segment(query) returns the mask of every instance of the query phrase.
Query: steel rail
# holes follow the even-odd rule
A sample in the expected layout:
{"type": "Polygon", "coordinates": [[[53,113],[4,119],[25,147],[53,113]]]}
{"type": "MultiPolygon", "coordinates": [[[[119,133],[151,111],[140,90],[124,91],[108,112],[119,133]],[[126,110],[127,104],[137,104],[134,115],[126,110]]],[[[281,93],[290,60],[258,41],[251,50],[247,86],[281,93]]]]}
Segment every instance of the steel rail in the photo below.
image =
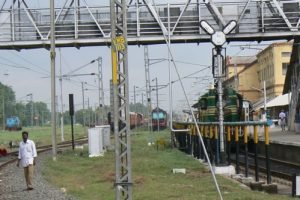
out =
{"type": "MultiPolygon", "coordinates": [[[[11,163],[15,162],[19,158],[15,157],[18,155],[18,151],[12,151],[14,152],[9,152],[6,156],[2,156],[10,160],[2,162],[0,162],[0,170],[4,167],[11,163]]],[[[50,151],[52,149],[52,145],[47,145],[43,146],[37,147],[37,152],[40,153],[47,151],[50,151]]],[[[69,141],[65,141],[58,144],[58,147],[61,148],[70,147],[72,145],[72,141],[70,139],[69,141]]],[[[87,142],[87,138],[85,137],[81,138],[79,138],[76,140],[77,144],[83,144],[87,142]]]]}

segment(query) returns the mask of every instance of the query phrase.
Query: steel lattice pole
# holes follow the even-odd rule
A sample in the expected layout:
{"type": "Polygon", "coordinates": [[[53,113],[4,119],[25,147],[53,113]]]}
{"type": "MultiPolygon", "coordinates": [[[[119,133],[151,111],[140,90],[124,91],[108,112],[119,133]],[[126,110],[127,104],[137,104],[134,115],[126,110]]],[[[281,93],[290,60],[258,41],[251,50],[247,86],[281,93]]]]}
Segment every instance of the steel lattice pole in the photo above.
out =
{"type": "Polygon", "coordinates": [[[128,74],[128,61],[127,38],[127,9],[126,0],[110,0],[111,16],[111,42],[112,46],[111,50],[112,56],[112,79],[114,100],[113,111],[115,141],[116,175],[116,180],[115,184],[116,190],[116,200],[124,199],[125,200],[132,200],[132,188],[131,165],[131,150],[130,137],[129,114],[129,97],[128,74]]]}
{"type": "Polygon", "coordinates": [[[144,50],[145,68],[146,86],[147,105],[147,109],[148,123],[148,131],[150,132],[152,131],[151,114],[152,109],[151,108],[151,96],[150,79],[150,66],[149,61],[148,46],[144,46],[144,50]]]}

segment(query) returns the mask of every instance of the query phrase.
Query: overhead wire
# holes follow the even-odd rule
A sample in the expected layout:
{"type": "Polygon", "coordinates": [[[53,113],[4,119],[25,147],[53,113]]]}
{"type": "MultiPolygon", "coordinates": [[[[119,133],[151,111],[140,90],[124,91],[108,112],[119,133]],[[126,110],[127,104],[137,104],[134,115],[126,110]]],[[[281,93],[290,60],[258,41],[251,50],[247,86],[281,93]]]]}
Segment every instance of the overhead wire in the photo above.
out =
{"type": "MultiPolygon", "coordinates": [[[[196,122],[196,118],[192,110],[191,105],[188,99],[183,83],[177,67],[175,62],[173,62],[173,65],[175,69],[177,75],[181,86],[187,103],[190,111],[192,115],[193,120],[196,127],[198,136],[200,137],[200,141],[203,147],[204,145],[205,147],[203,140],[201,133],[200,135],[200,130],[198,125],[196,122]]],[[[210,161],[209,158],[208,154],[205,148],[204,147],[204,152],[207,159],[207,161],[210,167],[211,173],[213,177],[217,191],[219,195],[221,200],[223,200],[223,198],[218,184],[217,181],[215,174],[210,161]]],[[[164,35],[167,44],[169,53],[172,58],[172,60],[174,60],[172,50],[171,52],[170,44],[167,40],[165,36],[164,35]]]]}
{"type": "Polygon", "coordinates": [[[22,60],[35,67],[37,67],[37,68],[50,74],[50,71],[46,70],[47,69],[41,68],[41,67],[37,65],[25,58],[18,54],[14,52],[11,52],[12,54],[18,57],[22,60]]]}
{"type": "Polygon", "coordinates": [[[80,70],[90,65],[91,64],[92,64],[98,59],[95,59],[91,61],[90,62],[79,67],[67,73],[66,75],[71,75],[80,70]]]}
{"type": "Polygon", "coordinates": [[[22,69],[21,68],[29,70],[35,72],[39,74],[46,75],[46,73],[49,74],[50,72],[44,69],[43,69],[40,67],[29,61],[21,56],[17,54],[13,53],[13,54],[29,64],[31,65],[29,66],[19,66],[19,64],[13,61],[12,60],[2,56],[0,56],[1,60],[4,60],[10,63],[11,63],[13,64],[1,63],[0,64],[8,66],[9,67],[18,68],[22,69]],[[38,70],[33,69],[33,65],[34,66],[43,71],[45,72],[36,71],[38,70]]]}
{"type": "Polygon", "coordinates": [[[35,72],[42,75],[48,75],[50,74],[46,74],[42,72],[37,71],[31,68],[27,67],[14,65],[5,63],[1,63],[0,61],[0,65],[1,64],[8,67],[16,68],[20,69],[24,69],[35,72]]]}

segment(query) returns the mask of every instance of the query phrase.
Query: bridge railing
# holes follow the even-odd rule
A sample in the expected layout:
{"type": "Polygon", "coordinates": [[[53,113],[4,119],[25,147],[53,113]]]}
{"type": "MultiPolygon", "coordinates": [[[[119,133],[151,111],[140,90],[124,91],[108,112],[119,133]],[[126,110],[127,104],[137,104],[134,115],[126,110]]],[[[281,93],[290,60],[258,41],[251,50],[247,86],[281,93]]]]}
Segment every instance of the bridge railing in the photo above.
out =
{"type": "Polygon", "coordinates": [[[254,161],[255,179],[258,183],[259,179],[258,152],[259,134],[258,128],[263,128],[263,135],[260,136],[260,140],[264,141],[266,162],[267,182],[269,185],[271,182],[270,161],[269,144],[269,130],[270,122],[263,122],[248,121],[244,122],[224,122],[224,137],[225,151],[223,154],[226,158],[221,156],[220,147],[220,137],[218,129],[219,127],[219,122],[197,122],[200,133],[198,133],[195,123],[173,122],[173,129],[190,129],[186,132],[173,132],[171,138],[174,138],[173,144],[183,151],[194,156],[195,157],[207,161],[204,151],[204,147],[208,154],[210,160],[214,165],[225,164],[223,163],[230,165],[232,160],[235,160],[235,167],[237,175],[241,172],[240,168],[241,156],[243,158],[245,176],[248,177],[249,173],[248,171],[249,167],[249,157],[248,150],[249,146],[253,147],[254,153],[254,161]],[[254,140],[250,145],[249,140],[254,140]],[[203,139],[203,143],[201,142],[201,138],[203,139]]]}
{"type": "MultiPolygon", "coordinates": [[[[199,22],[204,19],[213,26],[216,31],[222,29],[222,27],[207,7],[206,3],[177,3],[175,4],[135,4],[128,6],[128,37],[135,38],[152,37],[153,40],[162,39],[163,33],[170,31],[170,36],[190,40],[195,40],[195,38],[209,40],[209,36],[200,29],[199,22]]],[[[273,33],[279,37],[285,35],[290,35],[298,32],[300,21],[299,4],[292,1],[288,1],[276,4],[277,1],[271,1],[267,3],[263,1],[244,1],[242,0],[238,2],[218,1],[214,3],[220,12],[225,22],[235,19],[238,23],[236,30],[232,34],[228,36],[228,40],[235,38],[234,35],[238,34],[242,37],[250,38],[255,33],[273,33]],[[282,32],[281,36],[278,32],[282,32]]],[[[56,16],[56,36],[58,40],[103,38],[110,39],[110,11],[108,6],[90,6],[87,4],[83,4],[75,8],[74,6],[58,8],[55,10],[56,16]]],[[[50,22],[50,15],[49,8],[32,8],[24,6],[20,7],[13,6],[0,10],[0,42],[23,41],[37,41],[49,40],[50,22]]]]}

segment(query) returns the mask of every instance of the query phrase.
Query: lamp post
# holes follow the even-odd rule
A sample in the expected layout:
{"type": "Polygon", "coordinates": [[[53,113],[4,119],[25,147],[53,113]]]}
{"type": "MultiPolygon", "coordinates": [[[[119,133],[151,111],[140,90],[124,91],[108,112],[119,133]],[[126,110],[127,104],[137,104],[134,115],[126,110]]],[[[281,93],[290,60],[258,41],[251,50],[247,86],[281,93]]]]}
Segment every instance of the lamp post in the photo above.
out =
{"type": "MultiPolygon", "coordinates": [[[[219,118],[219,123],[220,153],[221,163],[225,163],[225,159],[226,153],[225,155],[224,132],[224,128],[223,123],[224,119],[223,106],[223,85],[222,87],[223,78],[224,74],[222,73],[226,70],[223,70],[223,65],[224,59],[221,53],[222,49],[222,46],[225,44],[226,40],[226,35],[233,31],[237,24],[237,22],[233,20],[228,23],[223,29],[222,31],[215,31],[211,25],[207,22],[203,20],[200,23],[201,28],[206,31],[210,36],[211,34],[211,41],[212,43],[215,47],[216,53],[217,70],[213,72],[214,77],[217,81],[218,85],[218,96],[219,118]],[[216,72],[217,74],[214,73],[216,72]]],[[[213,68],[215,67],[214,65],[213,68]]]]}

